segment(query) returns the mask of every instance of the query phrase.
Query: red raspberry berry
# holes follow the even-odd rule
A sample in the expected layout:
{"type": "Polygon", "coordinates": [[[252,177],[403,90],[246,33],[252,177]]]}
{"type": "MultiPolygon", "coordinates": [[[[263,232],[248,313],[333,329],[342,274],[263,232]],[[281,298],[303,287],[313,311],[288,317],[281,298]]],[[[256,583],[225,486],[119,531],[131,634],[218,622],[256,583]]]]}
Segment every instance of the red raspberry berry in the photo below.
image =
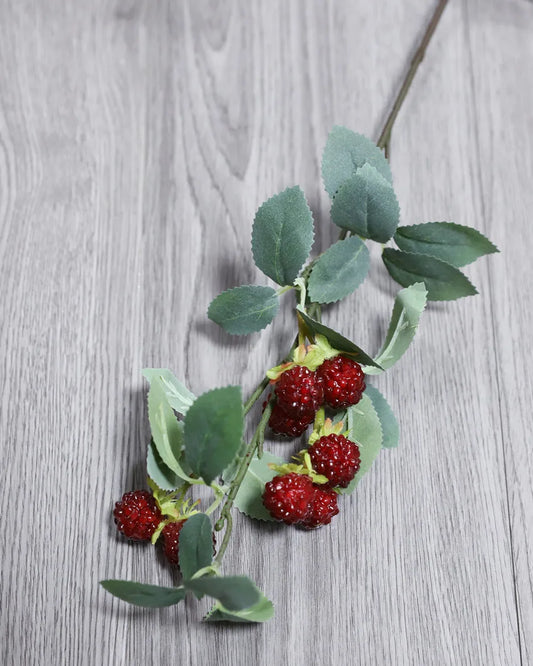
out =
{"type": "Polygon", "coordinates": [[[320,486],[313,486],[315,490],[309,509],[308,513],[301,525],[308,529],[313,529],[330,523],[332,518],[339,513],[337,501],[337,494],[331,489],[320,486]]]}
{"type": "Polygon", "coordinates": [[[278,475],[271,481],[266,483],[263,495],[263,503],[265,507],[274,518],[287,524],[301,523],[307,515],[310,505],[315,493],[315,488],[310,477],[292,472],[284,475],[278,475]]]}
{"type": "Polygon", "coordinates": [[[179,565],[179,537],[181,530],[187,520],[180,520],[169,523],[163,528],[162,533],[164,540],[164,552],[169,562],[174,565],[179,565]]]}
{"type": "Polygon", "coordinates": [[[304,366],[295,366],[282,373],[275,386],[275,392],[278,403],[288,415],[294,418],[314,416],[317,410],[321,405],[323,401],[323,392],[322,383],[316,372],[310,370],[304,366]]]}
{"type": "Polygon", "coordinates": [[[287,415],[282,406],[278,403],[274,404],[272,412],[269,419],[269,425],[275,433],[280,434],[287,435],[291,437],[300,437],[303,433],[314,420],[314,414],[297,417],[287,415]]]}
{"type": "Polygon", "coordinates": [[[351,359],[343,356],[338,356],[324,361],[317,371],[318,376],[322,379],[325,402],[331,407],[336,409],[341,408],[345,408],[359,402],[365,389],[364,374],[360,365],[351,359]]]}
{"type": "Polygon", "coordinates": [[[121,500],[116,503],[113,513],[117,529],[128,538],[136,540],[150,540],[157,527],[163,518],[154,498],[148,491],[140,490],[125,493],[121,500]]]}
{"type": "Polygon", "coordinates": [[[360,453],[357,445],[342,435],[330,434],[317,440],[308,450],[313,468],[317,473],[326,476],[329,481],[328,486],[339,486],[345,489],[352,480],[360,467],[360,453]]]}

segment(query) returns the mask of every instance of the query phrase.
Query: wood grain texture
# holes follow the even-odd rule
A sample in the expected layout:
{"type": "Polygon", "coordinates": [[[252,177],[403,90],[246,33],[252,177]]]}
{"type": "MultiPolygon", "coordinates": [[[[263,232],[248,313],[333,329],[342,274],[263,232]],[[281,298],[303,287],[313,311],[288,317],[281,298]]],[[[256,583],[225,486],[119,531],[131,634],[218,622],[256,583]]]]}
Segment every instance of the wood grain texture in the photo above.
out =
{"type": "MultiPolygon", "coordinates": [[[[169,366],[196,392],[233,382],[249,389],[290,343],[294,325],[288,297],[274,326],[247,339],[232,339],[205,319],[206,306],[221,289],[248,282],[268,283],[253,267],[249,240],[254,210],[268,196],[298,182],[307,194],[317,221],[316,252],[336,238],[320,179],[320,154],[334,122],[375,137],[432,6],[424,0],[369,2],[111,0],[83,3],[4,0],[0,7],[0,324],[1,425],[4,468],[2,488],[0,662],[7,665],[258,664],[512,665],[533,663],[533,461],[530,444],[533,361],[527,350],[533,310],[528,249],[533,143],[533,6],[524,0],[451,0],[393,133],[391,162],[404,223],[446,219],[475,226],[492,238],[503,251],[466,269],[482,294],[453,304],[430,306],[409,357],[376,382],[401,419],[402,447],[383,454],[331,527],[312,534],[255,524],[239,516],[223,570],[251,575],[276,604],[276,618],[263,627],[201,625],[207,602],[157,611],[129,608],[97,587],[100,578],[121,577],[168,585],[173,577],[151,550],[117,540],[111,518],[112,503],[126,490],[143,484],[148,429],[141,367],[169,366]]],[[[366,284],[343,305],[328,308],[324,319],[375,353],[385,332],[395,287],[376,261],[366,284]]],[[[274,452],[288,454],[299,446],[273,443],[274,452]]]]}

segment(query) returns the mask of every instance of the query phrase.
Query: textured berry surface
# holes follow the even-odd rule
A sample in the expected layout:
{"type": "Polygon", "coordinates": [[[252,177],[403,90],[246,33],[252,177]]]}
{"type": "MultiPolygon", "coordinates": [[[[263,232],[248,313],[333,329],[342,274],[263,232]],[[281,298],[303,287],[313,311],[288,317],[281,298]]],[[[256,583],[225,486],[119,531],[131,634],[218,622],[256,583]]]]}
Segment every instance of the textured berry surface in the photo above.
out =
{"type": "Polygon", "coordinates": [[[316,372],[323,382],[324,399],[328,406],[336,409],[341,408],[345,408],[359,402],[365,389],[364,374],[360,365],[351,359],[343,356],[338,356],[331,359],[325,360],[316,372]]]}
{"type": "Polygon", "coordinates": [[[329,486],[339,486],[345,489],[352,480],[360,467],[360,453],[357,445],[342,435],[330,434],[317,440],[308,450],[313,468],[317,473],[326,476],[329,481],[329,486]]]}
{"type": "Polygon", "coordinates": [[[274,518],[288,524],[294,524],[302,522],[306,518],[315,493],[315,488],[310,477],[292,472],[287,474],[274,477],[272,481],[266,483],[263,495],[263,503],[265,507],[274,518]]]}
{"type": "Polygon", "coordinates": [[[153,497],[150,492],[141,490],[125,493],[120,501],[116,502],[113,513],[117,529],[128,538],[136,540],[150,540],[162,519],[162,515],[153,497]]]}
{"type": "Polygon", "coordinates": [[[333,517],[339,513],[337,501],[337,495],[333,490],[319,486],[314,486],[314,492],[307,516],[302,520],[302,525],[308,529],[313,529],[330,523],[333,517]]]}
{"type": "Polygon", "coordinates": [[[287,414],[294,418],[307,417],[313,417],[323,401],[323,394],[322,381],[316,373],[303,366],[295,366],[282,373],[275,386],[275,392],[278,403],[287,414]]]}
{"type": "Polygon", "coordinates": [[[303,433],[314,420],[314,414],[304,416],[296,417],[288,415],[280,404],[274,404],[272,412],[269,419],[269,425],[274,432],[292,437],[300,437],[303,433]]]}
{"type": "Polygon", "coordinates": [[[164,541],[164,552],[167,558],[170,563],[177,566],[179,563],[179,537],[181,530],[187,520],[179,520],[181,521],[172,522],[168,524],[163,528],[162,533],[164,541]]]}

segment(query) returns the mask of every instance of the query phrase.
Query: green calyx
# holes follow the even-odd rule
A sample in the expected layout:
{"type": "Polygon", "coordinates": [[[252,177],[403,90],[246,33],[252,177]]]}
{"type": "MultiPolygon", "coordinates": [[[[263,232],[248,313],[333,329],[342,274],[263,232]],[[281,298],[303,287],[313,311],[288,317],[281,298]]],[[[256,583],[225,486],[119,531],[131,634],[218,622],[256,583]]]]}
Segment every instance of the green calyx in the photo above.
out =
{"type": "Polygon", "coordinates": [[[341,352],[331,346],[324,335],[316,334],[314,344],[306,345],[302,343],[294,350],[292,361],[277,366],[267,371],[266,375],[270,380],[274,382],[278,380],[282,373],[295,366],[303,366],[307,368],[311,371],[317,370],[324,361],[339,355],[341,352]]]}
{"type": "Polygon", "coordinates": [[[157,505],[161,513],[165,518],[160,522],[151,539],[152,544],[156,543],[166,525],[174,522],[178,522],[186,520],[199,512],[196,508],[199,504],[200,500],[193,502],[189,499],[185,499],[185,494],[189,488],[189,484],[185,484],[177,490],[169,492],[165,491],[158,487],[152,479],[148,477],[148,483],[151,489],[157,505]]]}
{"type": "Polygon", "coordinates": [[[280,475],[285,475],[289,473],[297,473],[297,474],[309,476],[314,483],[319,485],[328,483],[328,479],[323,475],[318,474],[313,468],[309,454],[306,450],[301,450],[298,455],[293,458],[296,462],[279,465],[272,463],[268,465],[269,468],[275,471],[280,475]]]}
{"type": "Polygon", "coordinates": [[[347,437],[348,433],[345,429],[342,421],[335,423],[330,419],[325,419],[325,415],[324,408],[320,408],[315,418],[314,427],[313,431],[308,440],[310,446],[322,437],[334,434],[341,434],[347,437]]]}

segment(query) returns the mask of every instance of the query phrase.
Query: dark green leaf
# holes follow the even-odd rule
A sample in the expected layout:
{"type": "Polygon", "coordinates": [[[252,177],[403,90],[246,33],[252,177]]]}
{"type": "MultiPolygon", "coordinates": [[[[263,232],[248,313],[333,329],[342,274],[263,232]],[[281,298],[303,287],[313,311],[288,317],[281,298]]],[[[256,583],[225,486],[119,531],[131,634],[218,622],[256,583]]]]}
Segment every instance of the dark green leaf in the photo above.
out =
{"type": "Polygon", "coordinates": [[[311,301],[321,303],[331,303],[340,300],[348,295],[360,285],[367,275],[370,264],[370,257],[367,247],[360,238],[355,236],[337,242],[322,254],[313,268],[309,281],[309,292],[311,301]]]}
{"type": "Polygon", "coordinates": [[[349,340],[340,334],[321,323],[318,322],[302,311],[298,310],[298,315],[305,325],[306,330],[308,337],[312,338],[315,334],[319,334],[325,337],[333,348],[352,358],[360,364],[380,368],[380,367],[371,357],[349,340]]]}
{"type": "Polygon", "coordinates": [[[361,167],[366,163],[376,168],[379,173],[392,184],[392,177],[389,165],[382,151],[369,139],[342,126],[334,126],[330,133],[324,151],[322,161],[322,174],[325,188],[329,195],[333,198],[341,186],[361,167]]]}
{"type": "Polygon", "coordinates": [[[182,528],[179,537],[179,562],[180,570],[184,579],[189,579],[199,570],[210,565],[212,561],[213,553],[213,538],[211,522],[208,516],[202,513],[198,513],[187,519],[182,528]]]}
{"type": "Polygon", "coordinates": [[[158,379],[166,397],[168,404],[177,412],[184,415],[195,400],[195,396],[176,378],[170,370],[162,368],[158,369],[147,368],[143,370],[143,375],[151,384],[154,379],[158,379]]]}
{"type": "Polygon", "coordinates": [[[481,256],[500,251],[486,237],[474,228],[446,222],[433,222],[429,223],[407,226],[402,226],[397,229],[394,239],[400,249],[409,252],[434,256],[456,267],[461,267],[474,261],[481,256]]]}
{"type": "Polygon", "coordinates": [[[208,485],[227,467],[240,448],[243,432],[243,411],[241,391],[240,387],[230,386],[212,390],[198,397],[189,410],[185,418],[185,453],[186,459],[192,471],[201,477],[208,485]]]}
{"type": "Polygon", "coordinates": [[[264,595],[261,595],[261,599],[255,604],[249,608],[239,611],[229,611],[219,603],[216,603],[206,616],[205,621],[213,622],[224,621],[239,623],[252,623],[265,622],[272,618],[274,614],[274,607],[271,601],[267,599],[264,595]]]}
{"type": "MultiPolygon", "coordinates": [[[[391,318],[384,344],[381,350],[375,359],[382,369],[388,369],[400,359],[411,343],[417,330],[420,318],[426,304],[427,291],[424,282],[419,282],[400,290],[396,296],[391,318]]],[[[364,368],[366,374],[380,374],[375,368],[364,368]]]]}
{"type": "Polygon", "coordinates": [[[140,583],[132,581],[116,580],[103,580],[100,583],[106,590],[115,596],[131,604],[143,607],[152,608],[166,607],[177,604],[185,598],[185,590],[183,587],[175,588],[170,588],[140,583]]]}
{"type": "Polygon", "coordinates": [[[210,576],[206,576],[186,581],[184,584],[187,589],[190,590],[200,598],[205,595],[209,596],[218,600],[224,607],[230,611],[240,611],[249,608],[260,601],[261,593],[252,581],[244,576],[230,576],[224,577],[210,576]]]}
{"type": "Polygon", "coordinates": [[[266,201],[258,210],[255,217],[252,234],[252,249],[254,260],[258,268],[280,285],[292,285],[308,256],[312,246],[314,236],[312,215],[302,191],[298,186],[287,189],[266,201]]]}
{"type": "Polygon", "coordinates": [[[265,450],[261,458],[254,458],[250,464],[249,468],[237,493],[234,504],[241,512],[252,518],[260,520],[272,521],[273,519],[262,503],[262,495],[264,491],[265,483],[269,482],[278,473],[269,468],[270,463],[281,465],[284,461],[279,457],[274,455],[265,450]]]}
{"type": "Polygon", "coordinates": [[[391,184],[372,165],[366,164],[341,185],[333,201],[331,209],[331,218],[336,225],[365,238],[369,238],[378,242],[385,243],[393,236],[398,224],[400,212],[398,201],[391,184]]]}
{"type": "Polygon", "coordinates": [[[349,439],[358,443],[361,461],[359,469],[354,478],[347,488],[338,490],[342,494],[350,494],[356,487],[364,475],[370,468],[380,451],[382,446],[383,436],[380,420],[371,400],[365,392],[361,400],[357,404],[352,406],[347,409],[349,439]]]}
{"type": "Polygon", "coordinates": [[[148,395],[148,414],[154,445],[162,460],[169,469],[178,474],[180,470],[178,463],[183,447],[183,424],[177,420],[173,410],[169,404],[164,387],[160,378],[153,376],[148,395]]]}
{"type": "Polygon", "coordinates": [[[383,252],[383,260],[388,271],[395,281],[405,287],[418,282],[424,282],[428,292],[427,296],[428,300],[453,300],[478,293],[476,289],[470,282],[467,277],[455,267],[441,260],[431,256],[404,252],[387,247],[383,252]]]}
{"type": "Polygon", "coordinates": [[[212,301],[208,310],[208,317],[231,334],[238,335],[243,335],[258,331],[269,325],[277,314],[279,307],[279,299],[275,291],[270,287],[251,285],[247,285],[234,288],[223,292],[212,301]]]}
{"type": "Polygon", "coordinates": [[[400,432],[398,423],[390,406],[382,394],[373,386],[367,384],[365,393],[371,400],[374,408],[379,418],[382,430],[383,437],[382,446],[385,448],[393,448],[398,446],[400,432]]]}
{"type": "Polygon", "coordinates": [[[180,477],[176,474],[163,462],[152,441],[148,446],[147,459],[147,471],[148,475],[157,485],[161,489],[169,491],[178,488],[182,483],[180,477]]]}

